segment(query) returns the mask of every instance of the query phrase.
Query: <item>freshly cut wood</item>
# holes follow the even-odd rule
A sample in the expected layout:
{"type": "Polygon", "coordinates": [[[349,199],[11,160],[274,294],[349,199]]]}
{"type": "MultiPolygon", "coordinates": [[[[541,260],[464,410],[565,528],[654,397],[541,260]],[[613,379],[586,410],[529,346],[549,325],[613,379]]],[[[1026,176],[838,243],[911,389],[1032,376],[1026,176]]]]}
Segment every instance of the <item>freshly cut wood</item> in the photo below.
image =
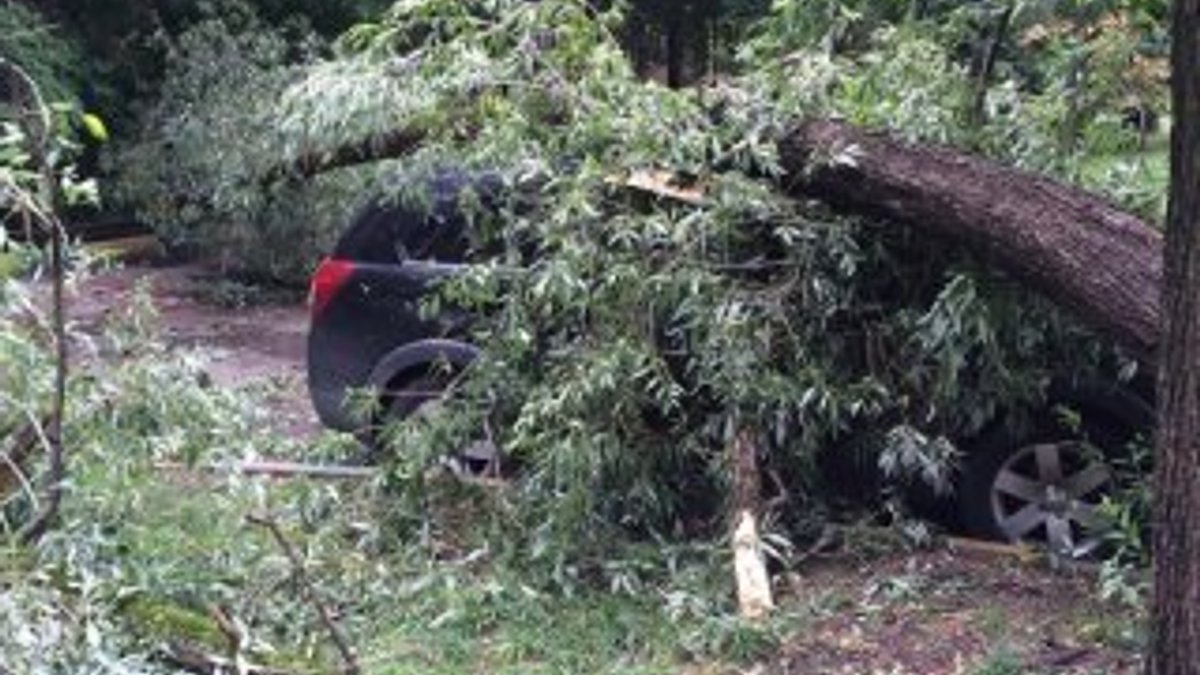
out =
{"type": "Polygon", "coordinates": [[[845,211],[890,219],[967,246],[992,264],[1072,312],[1092,328],[1113,338],[1142,360],[1153,361],[1160,342],[1161,285],[1163,280],[1162,237],[1158,230],[1093,193],[947,148],[906,143],[886,133],[869,132],[841,122],[824,120],[804,123],[780,140],[781,163],[788,173],[786,187],[791,194],[819,200],[845,211]]]}
{"type": "Polygon", "coordinates": [[[757,449],[752,432],[743,430],[736,435],[730,450],[730,459],[733,470],[732,546],[733,550],[735,579],[740,614],[744,619],[755,620],[765,617],[774,607],[773,597],[759,530],[759,516],[761,509],[761,475],[757,460],[757,449]]]}
{"type": "Polygon", "coordinates": [[[733,535],[733,543],[735,574],[739,609],[739,613],[744,619],[755,620],[765,617],[774,607],[772,592],[763,554],[756,516],[751,511],[742,510],[737,513],[737,523],[733,535]]]}
{"type": "Polygon", "coordinates": [[[955,536],[945,537],[946,544],[950,550],[1011,558],[1020,563],[1027,564],[1035,562],[1044,558],[1043,552],[1029,543],[1005,543],[955,536]]]}

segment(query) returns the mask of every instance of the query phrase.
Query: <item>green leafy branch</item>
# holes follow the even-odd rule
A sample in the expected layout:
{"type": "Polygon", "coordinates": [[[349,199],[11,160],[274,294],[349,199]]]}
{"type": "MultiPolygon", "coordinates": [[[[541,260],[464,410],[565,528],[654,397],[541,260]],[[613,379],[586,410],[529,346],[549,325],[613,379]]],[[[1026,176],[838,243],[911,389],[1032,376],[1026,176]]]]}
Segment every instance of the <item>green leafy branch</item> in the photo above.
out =
{"type": "Polygon", "coordinates": [[[19,461],[31,453],[34,437],[41,444],[50,463],[44,482],[44,497],[35,515],[17,534],[21,542],[32,543],[41,538],[52,525],[60,509],[67,469],[62,436],[69,362],[64,295],[66,230],[58,216],[61,200],[55,169],[50,156],[53,130],[53,118],[37,84],[20,66],[0,57],[0,72],[12,83],[20,116],[18,123],[23,132],[34,186],[33,190],[24,187],[13,171],[0,171],[0,185],[6,208],[19,214],[26,233],[40,235],[49,241],[52,290],[51,328],[55,346],[54,386],[52,400],[44,420],[39,416],[31,416],[12,447],[5,450],[9,462],[19,471],[19,461]]]}

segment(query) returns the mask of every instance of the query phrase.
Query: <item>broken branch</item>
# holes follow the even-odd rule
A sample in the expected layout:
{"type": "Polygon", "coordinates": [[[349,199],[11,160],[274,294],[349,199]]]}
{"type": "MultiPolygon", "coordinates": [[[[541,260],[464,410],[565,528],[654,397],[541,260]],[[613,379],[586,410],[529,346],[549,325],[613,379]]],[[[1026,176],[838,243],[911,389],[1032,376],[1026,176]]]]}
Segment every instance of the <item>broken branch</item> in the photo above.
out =
{"type": "Polygon", "coordinates": [[[342,658],[345,665],[343,672],[349,675],[358,675],[361,671],[356,655],[328,608],[319,598],[315,588],[308,577],[302,560],[275,520],[271,517],[253,514],[248,514],[246,518],[247,522],[266,528],[270,533],[291,565],[294,577],[302,592],[317,614],[342,658]]]}
{"type": "Polygon", "coordinates": [[[761,476],[757,460],[757,448],[752,434],[744,430],[737,433],[730,450],[733,469],[734,483],[732,520],[732,542],[739,611],[742,617],[751,620],[757,620],[766,616],[774,607],[773,598],[759,531],[759,520],[761,508],[761,476]]]}

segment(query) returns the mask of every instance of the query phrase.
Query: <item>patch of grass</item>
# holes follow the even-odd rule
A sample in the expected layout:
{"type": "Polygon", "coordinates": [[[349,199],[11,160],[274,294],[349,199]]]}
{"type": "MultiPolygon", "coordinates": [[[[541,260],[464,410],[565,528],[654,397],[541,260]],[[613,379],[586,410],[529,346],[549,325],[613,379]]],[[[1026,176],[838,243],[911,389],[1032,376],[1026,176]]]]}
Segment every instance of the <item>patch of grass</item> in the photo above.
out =
{"type": "Polygon", "coordinates": [[[985,606],[980,608],[976,617],[976,621],[981,631],[991,640],[997,640],[1011,632],[1010,617],[998,607],[992,606],[985,606]]]}
{"type": "Polygon", "coordinates": [[[971,671],[971,675],[1032,675],[1015,655],[1005,648],[1000,648],[987,657],[984,661],[971,671]]]}
{"type": "Polygon", "coordinates": [[[1079,178],[1084,187],[1107,194],[1121,204],[1153,222],[1163,222],[1166,212],[1167,190],[1170,178],[1169,155],[1169,139],[1166,134],[1159,134],[1150,138],[1145,148],[1140,150],[1107,154],[1099,154],[1088,157],[1080,168],[1079,178]]]}
{"type": "Polygon", "coordinates": [[[715,555],[675,570],[674,575],[636,586],[636,592],[616,591],[582,582],[549,592],[532,587],[541,576],[499,562],[466,566],[409,558],[403,586],[389,610],[378,617],[387,619],[363,646],[364,659],[381,675],[483,673],[495,674],[558,673],[676,673],[692,664],[721,669],[723,664],[750,664],[770,657],[777,650],[781,637],[797,629],[804,617],[782,611],[765,623],[749,623],[740,619],[726,590],[712,580],[717,577],[730,583],[723,556],[715,555]]]}
{"type": "Polygon", "coordinates": [[[1136,652],[1144,648],[1147,642],[1145,616],[1137,612],[1111,612],[1107,611],[1082,617],[1076,629],[1077,634],[1084,640],[1113,649],[1126,652],[1136,652]]]}
{"type": "Polygon", "coordinates": [[[659,600],[588,592],[570,598],[537,594],[514,582],[496,578],[467,580],[442,575],[412,597],[390,617],[395,626],[370,642],[363,650],[371,671],[389,675],[480,672],[493,673],[675,673],[680,667],[681,626],[663,616],[659,600]]]}

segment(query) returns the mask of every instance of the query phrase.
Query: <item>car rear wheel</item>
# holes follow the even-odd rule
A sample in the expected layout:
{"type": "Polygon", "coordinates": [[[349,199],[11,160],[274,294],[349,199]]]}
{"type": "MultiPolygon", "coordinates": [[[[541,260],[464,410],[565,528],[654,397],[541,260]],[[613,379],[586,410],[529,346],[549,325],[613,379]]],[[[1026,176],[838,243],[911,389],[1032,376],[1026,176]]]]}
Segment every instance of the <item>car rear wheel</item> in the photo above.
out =
{"type": "MultiPolygon", "coordinates": [[[[454,379],[453,374],[427,373],[415,377],[404,379],[386,392],[380,414],[373,423],[368,448],[368,458],[373,464],[381,461],[392,448],[388,447],[385,430],[389,424],[405,419],[434,414],[442,404],[447,389],[454,379]]],[[[481,429],[477,437],[467,442],[445,457],[442,464],[454,474],[464,477],[479,477],[498,474],[500,455],[498,447],[486,429],[481,429]]]]}
{"type": "Polygon", "coordinates": [[[1095,551],[1102,541],[1104,524],[1098,508],[1113,488],[1114,476],[1109,459],[1119,453],[1131,435],[1115,428],[1111,421],[1084,418],[1080,423],[1069,426],[1060,420],[1040,420],[1028,434],[1016,433],[1000,425],[988,432],[969,450],[959,487],[959,502],[964,525],[972,534],[1000,540],[1037,543],[1062,556],[1083,557],[1095,551]]]}

